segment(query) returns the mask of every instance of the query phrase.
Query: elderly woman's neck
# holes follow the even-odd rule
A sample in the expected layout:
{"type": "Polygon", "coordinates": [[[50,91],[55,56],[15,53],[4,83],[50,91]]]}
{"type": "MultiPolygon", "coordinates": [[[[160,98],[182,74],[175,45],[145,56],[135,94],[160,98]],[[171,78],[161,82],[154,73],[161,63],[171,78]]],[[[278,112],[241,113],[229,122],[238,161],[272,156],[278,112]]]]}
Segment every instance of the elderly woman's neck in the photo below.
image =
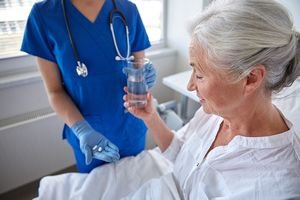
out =
{"type": "Polygon", "coordinates": [[[271,99],[267,98],[262,98],[255,101],[248,102],[248,107],[246,103],[245,106],[243,106],[231,116],[225,117],[224,118],[223,128],[233,137],[236,135],[239,135],[253,137],[268,136],[278,134],[284,132],[288,130],[288,128],[285,122],[276,107],[271,103],[271,99]]]}

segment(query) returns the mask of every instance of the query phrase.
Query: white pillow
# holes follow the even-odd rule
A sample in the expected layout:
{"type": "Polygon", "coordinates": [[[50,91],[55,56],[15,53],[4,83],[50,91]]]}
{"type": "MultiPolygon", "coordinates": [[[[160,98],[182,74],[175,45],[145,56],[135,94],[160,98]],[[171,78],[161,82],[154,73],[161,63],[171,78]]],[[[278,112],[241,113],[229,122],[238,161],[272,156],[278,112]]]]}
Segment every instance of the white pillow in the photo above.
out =
{"type": "Polygon", "coordinates": [[[276,94],[274,94],[272,98],[273,104],[277,106],[288,120],[292,122],[296,131],[300,138],[300,78],[298,78],[291,86],[283,89],[280,93],[276,94]]]}

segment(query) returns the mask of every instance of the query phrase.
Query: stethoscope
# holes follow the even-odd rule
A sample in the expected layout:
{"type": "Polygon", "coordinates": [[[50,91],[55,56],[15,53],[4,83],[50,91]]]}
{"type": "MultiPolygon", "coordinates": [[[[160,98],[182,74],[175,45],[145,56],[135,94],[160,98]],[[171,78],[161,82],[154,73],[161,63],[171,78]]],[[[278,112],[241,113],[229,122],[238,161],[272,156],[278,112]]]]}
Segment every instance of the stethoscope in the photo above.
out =
{"type": "MultiPolygon", "coordinates": [[[[129,30],[127,22],[125,17],[123,13],[117,8],[115,0],[112,0],[114,8],[112,10],[109,17],[110,29],[112,36],[114,45],[117,55],[115,58],[116,61],[124,61],[133,59],[133,58],[130,54],[129,34],[129,30]],[[115,33],[113,25],[113,17],[116,13],[120,18],[122,22],[124,25],[126,33],[127,50],[126,57],[121,54],[116,41],[115,33]]],[[[61,0],[62,7],[63,9],[64,19],[72,49],[77,62],[76,71],[79,77],[80,76],[85,77],[88,75],[88,71],[87,67],[84,63],[80,61],[80,58],[75,44],[73,40],[72,34],[70,30],[70,27],[68,17],[66,11],[65,0],[61,0]]]]}

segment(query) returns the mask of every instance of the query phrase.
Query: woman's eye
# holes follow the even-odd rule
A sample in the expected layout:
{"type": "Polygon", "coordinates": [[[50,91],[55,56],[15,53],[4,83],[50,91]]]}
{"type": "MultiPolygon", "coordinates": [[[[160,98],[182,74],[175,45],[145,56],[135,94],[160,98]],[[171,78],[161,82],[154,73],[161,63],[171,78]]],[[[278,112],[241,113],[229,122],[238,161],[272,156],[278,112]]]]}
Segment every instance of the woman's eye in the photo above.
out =
{"type": "Polygon", "coordinates": [[[196,76],[197,79],[202,79],[204,77],[197,75],[196,76]]]}

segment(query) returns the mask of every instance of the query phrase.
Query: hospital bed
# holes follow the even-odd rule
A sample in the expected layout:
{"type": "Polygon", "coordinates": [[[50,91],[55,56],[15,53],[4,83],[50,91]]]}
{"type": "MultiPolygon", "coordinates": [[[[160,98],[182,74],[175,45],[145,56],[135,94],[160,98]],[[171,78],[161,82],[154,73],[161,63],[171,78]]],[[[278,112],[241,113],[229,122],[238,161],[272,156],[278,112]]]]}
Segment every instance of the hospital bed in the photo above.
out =
{"type": "MultiPolygon", "coordinates": [[[[45,177],[41,180],[39,190],[39,196],[35,199],[87,199],[91,200],[96,199],[104,199],[110,200],[119,199],[137,191],[139,187],[149,180],[164,175],[169,174],[172,170],[172,164],[162,156],[157,147],[153,149],[144,151],[135,157],[127,157],[115,163],[108,164],[94,169],[90,174],[70,173],[45,177]]],[[[285,89],[279,93],[273,96],[273,102],[290,121],[294,124],[296,131],[300,138],[300,78],[290,87],[285,89]]],[[[147,199],[171,199],[168,193],[172,193],[172,199],[181,199],[177,193],[176,195],[176,186],[169,186],[175,188],[174,190],[169,190],[169,192],[157,192],[153,191],[147,194],[147,199]],[[156,196],[158,195],[167,195],[165,196],[156,196]]],[[[159,190],[165,190],[158,185],[155,189],[159,190]]]]}

